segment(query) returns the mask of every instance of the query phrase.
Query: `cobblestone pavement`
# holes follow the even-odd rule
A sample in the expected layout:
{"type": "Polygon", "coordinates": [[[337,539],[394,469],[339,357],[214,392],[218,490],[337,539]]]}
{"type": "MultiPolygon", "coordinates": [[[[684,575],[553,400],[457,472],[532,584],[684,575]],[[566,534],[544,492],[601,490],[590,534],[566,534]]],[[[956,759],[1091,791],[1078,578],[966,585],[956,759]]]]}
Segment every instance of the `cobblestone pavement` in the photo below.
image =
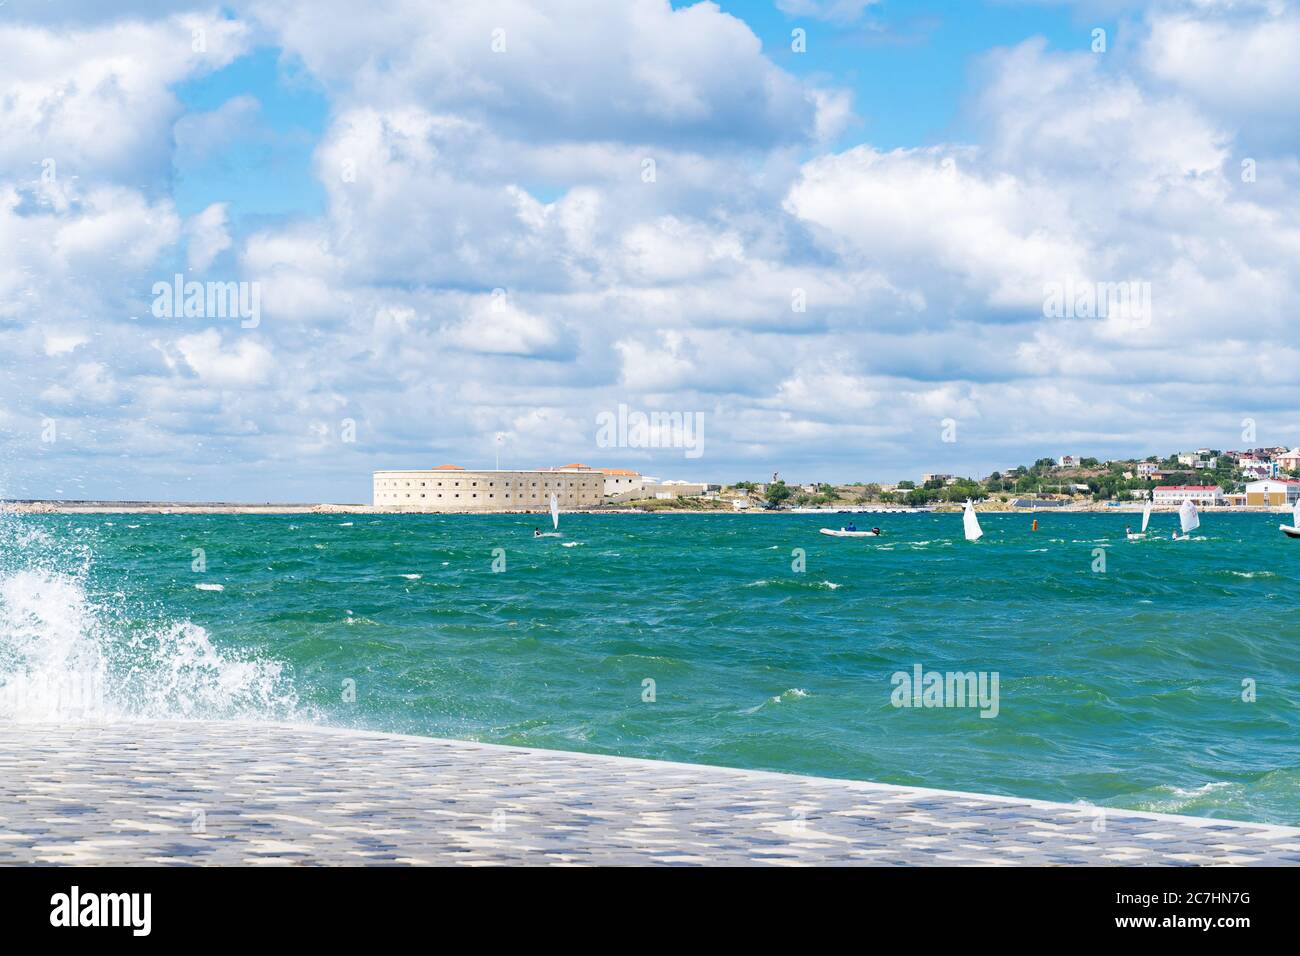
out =
{"type": "Polygon", "coordinates": [[[332,729],[261,724],[156,722],[104,726],[12,725],[0,726],[0,864],[635,864],[918,865],[1113,864],[1300,864],[1300,828],[1268,826],[820,778],[332,729]]]}

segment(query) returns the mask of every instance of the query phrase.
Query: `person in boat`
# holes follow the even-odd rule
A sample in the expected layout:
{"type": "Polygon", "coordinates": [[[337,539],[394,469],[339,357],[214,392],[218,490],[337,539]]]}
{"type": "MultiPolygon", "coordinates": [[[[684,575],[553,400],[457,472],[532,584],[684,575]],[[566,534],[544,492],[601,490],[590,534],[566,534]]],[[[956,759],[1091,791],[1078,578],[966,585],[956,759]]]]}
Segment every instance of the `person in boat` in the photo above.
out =
{"type": "Polygon", "coordinates": [[[1131,526],[1126,526],[1126,536],[1131,536],[1132,534],[1131,530],[1131,526]]]}
{"type": "Polygon", "coordinates": [[[853,532],[857,531],[856,526],[854,522],[849,522],[843,530],[849,531],[853,531],[853,532]]]}
{"type": "Polygon", "coordinates": [[[535,538],[541,536],[540,528],[536,527],[535,528],[533,533],[535,538]]]}

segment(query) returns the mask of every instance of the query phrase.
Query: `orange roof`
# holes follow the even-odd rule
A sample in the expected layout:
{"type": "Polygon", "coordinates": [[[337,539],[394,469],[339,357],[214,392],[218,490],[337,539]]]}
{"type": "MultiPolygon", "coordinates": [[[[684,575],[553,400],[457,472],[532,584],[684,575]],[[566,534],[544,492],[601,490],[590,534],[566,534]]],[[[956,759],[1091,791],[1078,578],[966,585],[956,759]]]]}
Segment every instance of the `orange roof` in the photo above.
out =
{"type": "Polygon", "coordinates": [[[597,470],[604,474],[609,475],[639,476],[639,472],[633,470],[616,468],[601,468],[597,470]]]}
{"type": "Polygon", "coordinates": [[[464,467],[451,464],[444,464],[435,467],[433,470],[464,470],[464,467]]]}
{"type": "Polygon", "coordinates": [[[574,469],[589,469],[589,466],[579,463],[574,463],[565,465],[559,466],[559,470],[574,469]]]}

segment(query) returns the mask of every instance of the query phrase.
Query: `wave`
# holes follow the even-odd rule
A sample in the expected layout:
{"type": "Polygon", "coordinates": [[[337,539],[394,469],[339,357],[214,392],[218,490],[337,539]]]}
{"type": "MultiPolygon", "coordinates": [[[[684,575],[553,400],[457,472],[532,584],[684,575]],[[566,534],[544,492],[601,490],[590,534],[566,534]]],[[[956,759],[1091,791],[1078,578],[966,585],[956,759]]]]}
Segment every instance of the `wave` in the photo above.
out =
{"type": "Polygon", "coordinates": [[[771,698],[771,702],[778,703],[804,698],[809,696],[808,692],[800,688],[791,688],[781,694],[771,698]]]}
{"type": "Polygon", "coordinates": [[[311,719],[301,707],[286,665],[250,649],[230,650],[215,645],[206,629],[187,619],[151,619],[120,590],[99,596],[92,591],[93,535],[74,529],[57,541],[43,531],[26,527],[14,516],[0,517],[0,719],[16,721],[96,721],[130,719],[311,719]]]}

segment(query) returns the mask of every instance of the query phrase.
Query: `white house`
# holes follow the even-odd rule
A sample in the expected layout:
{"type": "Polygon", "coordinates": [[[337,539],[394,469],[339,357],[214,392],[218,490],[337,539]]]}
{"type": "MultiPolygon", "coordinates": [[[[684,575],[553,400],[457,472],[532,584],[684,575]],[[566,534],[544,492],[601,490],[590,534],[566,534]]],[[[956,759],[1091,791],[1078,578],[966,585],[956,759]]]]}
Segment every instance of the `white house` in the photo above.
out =
{"type": "Polygon", "coordinates": [[[1153,490],[1153,504],[1158,505],[1180,505],[1185,499],[1189,499],[1199,506],[1214,506],[1223,504],[1223,490],[1217,486],[1211,485],[1161,485],[1153,490]]]}
{"type": "Polygon", "coordinates": [[[1276,478],[1278,474],[1278,463],[1253,459],[1244,459],[1239,461],[1239,468],[1244,475],[1258,480],[1263,479],[1276,478]]]}
{"type": "Polygon", "coordinates": [[[1080,461],[1079,457],[1075,455],[1067,455],[1061,455],[1057,462],[1058,466],[1062,468],[1078,468],[1080,461]]]}
{"type": "Polygon", "coordinates": [[[1148,478],[1155,474],[1159,469],[1159,464],[1155,462],[1142,461],[1137,463],[1136,470],[1138,475],[1144,477],[1148,478]]]}

